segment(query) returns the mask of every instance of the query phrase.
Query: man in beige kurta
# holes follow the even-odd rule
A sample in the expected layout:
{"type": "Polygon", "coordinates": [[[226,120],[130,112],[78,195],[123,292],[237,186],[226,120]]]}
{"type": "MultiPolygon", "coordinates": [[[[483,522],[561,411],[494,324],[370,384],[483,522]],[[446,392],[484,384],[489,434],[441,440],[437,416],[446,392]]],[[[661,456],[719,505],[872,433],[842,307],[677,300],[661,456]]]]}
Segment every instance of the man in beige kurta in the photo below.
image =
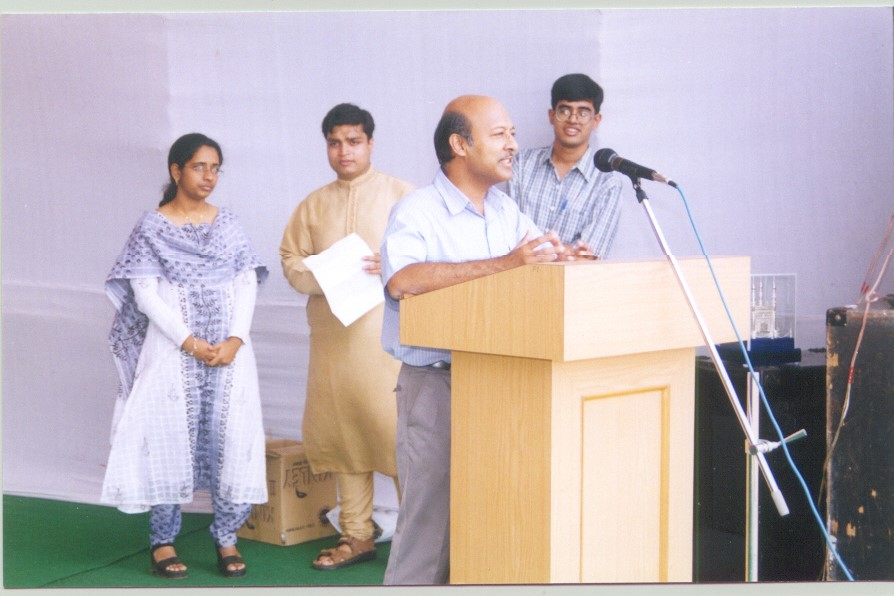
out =
{"type": "MultiPolygon", "coordinates": [[[[382,349],[380,341],[384,306],[380,305],[346,327],[333,315],[316,279],[303,263],[306,256],[318,254],[351,233],[357,233],[375,252],[380,245],[391,207],[414,187],[409,183],[375,170],[369,161],[373,145],[373,120],[370,113],[350,104],[338,104],[324,117],[323,128],[330,165],[337,175],[337,180],[311,193],[294,211],[283,234],[280,250],[283,271],[291,286],[308,297],[306,311],[311,332],[308,382],[302,432],[308,458],[314,473],[335,472],[339,493],[341,537],[335,548],[323,550],[312,565],[319,569],[333,569],[375,558],[374,527],[372,520],[374,470],[395,478],[396,405],[394,391],[400,363],[382,349]]],[[[365,267],[370,275],[380,275],[378,251],[365,267]]]]}

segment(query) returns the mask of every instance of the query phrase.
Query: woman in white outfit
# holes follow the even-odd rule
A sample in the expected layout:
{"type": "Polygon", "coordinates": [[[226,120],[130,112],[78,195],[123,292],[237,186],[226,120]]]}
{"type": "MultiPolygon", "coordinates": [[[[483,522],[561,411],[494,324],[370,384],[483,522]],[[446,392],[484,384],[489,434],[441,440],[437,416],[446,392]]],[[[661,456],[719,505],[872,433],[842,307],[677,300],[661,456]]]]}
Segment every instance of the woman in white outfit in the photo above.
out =
{"type": "Polygon", "coordinates": [[[252,504],[266,502],[265,450],[256,365],[249,334],[258,285],[268,276],[232,211],[206,202],[218,180],[223,157],[217,142],[194,132],[178,139],[170,149],[168,160],[170,180],[159,208],[142,215],[106,280],[106,292],[118,309],[109,338],[121,383],[114,415],[110,454],[101,500],[129,513],[150,511],[150,548],[152,572],[164,578],[185,578],[188,570],[176,554],[173,543],[180,529],[180,504],[191,502],[194,490],[205,489],[211,492],[214,517],[210,530],[216,545],[219,572],[228,577],[244,576],[247,568],[236,547],[236,531],[250,514],[252,504]]]}

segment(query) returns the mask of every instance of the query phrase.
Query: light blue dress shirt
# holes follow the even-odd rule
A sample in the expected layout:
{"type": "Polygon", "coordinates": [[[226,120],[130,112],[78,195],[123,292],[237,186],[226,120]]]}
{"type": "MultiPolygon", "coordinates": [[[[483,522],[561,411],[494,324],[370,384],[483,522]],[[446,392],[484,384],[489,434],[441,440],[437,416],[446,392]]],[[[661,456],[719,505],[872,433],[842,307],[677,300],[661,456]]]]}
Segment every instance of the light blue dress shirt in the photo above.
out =
{"type": "MultiPolygon", "coordinates": [[[[470,200],[439,170],[432,184],[409,193],[397,203],[391,211],[380,252],[383,282],[387,283],[396,272],[413,263],[430,262],[456,263],[502,256],[512,251],[528,231],[532,239],[542,234],[530,218],[520,212],[516,203],[500,190],[491,186],[485,198],[484,214],[479,214],[470,200]]],[[[382,341],[385,350],[399,360],[414,366],[425,366],[441,360],[450,362],[450,351],[404,345],[399,342],[399,325],[400,303],[389,296],[386,289],[382,341]]]]}

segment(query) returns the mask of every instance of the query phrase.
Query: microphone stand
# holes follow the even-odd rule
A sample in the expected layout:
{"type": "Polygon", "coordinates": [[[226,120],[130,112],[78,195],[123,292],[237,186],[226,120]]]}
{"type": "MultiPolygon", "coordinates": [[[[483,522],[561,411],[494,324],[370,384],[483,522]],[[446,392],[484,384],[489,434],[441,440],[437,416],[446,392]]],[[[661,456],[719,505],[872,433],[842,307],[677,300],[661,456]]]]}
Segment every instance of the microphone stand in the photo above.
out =
{"type": "MultiPolygon", "coordinates": [[[[749,461],[755,461],[766,482],[775,506],[780,516],[788,515],[789,510],[764,455],[767,450],[766,442],[758,439],[753,428],[740,403],[732,383],[717,351],[715,344],[676,259],[671,252],[638,177],[628,175],[632,181],[638,202],[643,206],[656,237],[665,255],[672,266],[676,277],[699,327],[705,346],[709,351],[711,359],[717,371],[742,430],[746,437],[746,451],[749,455],[749,461]]],[[[756,535],[746,528],[746,539],[749,544],[749,554],[746,561],[748,581],[756,581],[756,550],[757,544],[756,535]]],[[[748,524],[756,524],[756,514],[753,520],[749,514],[748,524]]],[[[756,508],[756,497],[753,501],[756,508]]],[[[675,186],[673,182],[668,183],[675,186]]]]}

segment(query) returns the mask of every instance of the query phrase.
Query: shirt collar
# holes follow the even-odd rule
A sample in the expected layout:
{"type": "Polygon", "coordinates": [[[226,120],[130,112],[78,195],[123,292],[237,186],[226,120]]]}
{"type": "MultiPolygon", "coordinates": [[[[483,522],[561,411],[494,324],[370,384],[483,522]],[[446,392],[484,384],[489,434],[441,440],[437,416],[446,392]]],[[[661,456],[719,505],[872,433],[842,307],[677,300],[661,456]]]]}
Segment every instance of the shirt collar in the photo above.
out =
{"type": "MultiPolygon", "coordinates": [[[[433,183],[443,199],[448,212],[452,215],[457,215],[465,209],[478,213],[470,199],[457,187],[453,183],[447,176],[442,169],[439,169],[433,183]]],[[[500,191],[491,185],[485,197],[485,213],[491,210],[501,211],[503,205],[497,198],[500,191]]]]}
{"type": "MultiPolygon", "coordinates": [[[[590,144],[585,152],[579,160],[570,170],[578,170],[588,183],[595,174],[595,165],[593,161],[593,148],[590,144]]],[[[551,144],[544,153],[543,163],[550,165],[555,171],[555,166],[551,160],[552,150],[551,144]]]]}
{"type": "Polygon", "coordinates": [[[373,178],[376,172],[375,168],[370,164],[370,168],[364,173],[350,181],[341,180],[337,178],[335,182],[339,186],[347,188],[352,188],[363,184],[373,178]]]}

